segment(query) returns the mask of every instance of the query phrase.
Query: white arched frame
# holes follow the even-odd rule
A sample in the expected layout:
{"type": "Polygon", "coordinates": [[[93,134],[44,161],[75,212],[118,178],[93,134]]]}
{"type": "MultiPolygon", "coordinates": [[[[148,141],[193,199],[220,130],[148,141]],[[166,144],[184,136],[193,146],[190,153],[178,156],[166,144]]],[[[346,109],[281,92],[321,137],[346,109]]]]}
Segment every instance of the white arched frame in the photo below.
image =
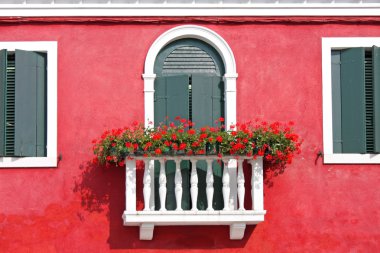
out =
{"type": "Polygon", "coordinates": [[[167,45],[176,40],[187,38],[191,38],[201,40],[207,43],[215,49],[220,55],[223,61],[225,69],[224,81],[225,87],[225,121],[227,126],[236,123],[236,82],[237,76],[235,59],[231,49],[225,40],[215,32],[207,28],[193,25],[185,25],[173,28],[167,31],[157,38],[152,45],[149,50],[146,58],[143,77],[144,81],[144,112],[145,126],[148,126],[149,122],[154,122],[154,82],[156,75],[154,72],[154,63],[159,52],[167,45]]]}

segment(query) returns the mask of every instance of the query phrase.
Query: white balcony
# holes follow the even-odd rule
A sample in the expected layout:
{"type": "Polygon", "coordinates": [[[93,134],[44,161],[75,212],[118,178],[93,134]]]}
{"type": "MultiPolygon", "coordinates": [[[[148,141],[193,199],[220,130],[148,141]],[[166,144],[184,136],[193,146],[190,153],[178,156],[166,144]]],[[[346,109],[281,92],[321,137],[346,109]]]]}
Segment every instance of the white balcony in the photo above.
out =
{"type": "Polygon", "coordinates": [[[140,226],[140,240],[152,240],[154,226],[189,225],[230,225],[230,239],[238,240],[243,238],[246,225],[255,224],[264,221],[265,212],[263,205],[263,166],[262,157],[255,158],[226,156],[222,158],[223,167],[221,178],[218,182],[222,185],[216,185],[213,172],[213,161],[221,159],[216,156],[165,156],[145,158],[135,157],[131,159],[126,159],[126,207],[122,217],[126,226],[140,226]],[[176,210],[166,210],[166,204],[168,178],[166,172],[166,161],[174,160],[175,166],[175,174],[173,180],[176,206],[176,210]],[[202,194],[201,189],[198,185],[197,162],[206,160],[206,186],[202,194]],[[144,210],[136,211],[136,180],[143,180],[144,210]],[[214,193],[214,189],[222,189],[223,205],[223,210],[214,210],[212,205],[214,193]],[[191,162],[188,184],[183,184],[181,173],[180,163],[185,160],[191,162]],[[190,193],[191,210],[182,210],[181,204],[184,190],[190,193]],[[145,165],[144,176],[136,179],[136,160],[143,160],[145,165]],[[197,208],[198,195],[206,195],[207,207],[204,211],[197,208]],[[158,186],[155,194],[154,177],[154,160],[159,161],[159,167],[158,186]],[[245,159],[251,168],[252,172],[250,179],[244,174],[243,163],[245,159]],[[252,197],[252,205],[249,210],[245,210],[244,198],[246,194],[252,197]],[[159,197],[160,209],[155,208],[155,195],[159,197]],[[246,187],[250,183],[252,192],[248,193],[246,187]],[[189,189],[183,189],[183,185],[188,185],[189,189]]]}

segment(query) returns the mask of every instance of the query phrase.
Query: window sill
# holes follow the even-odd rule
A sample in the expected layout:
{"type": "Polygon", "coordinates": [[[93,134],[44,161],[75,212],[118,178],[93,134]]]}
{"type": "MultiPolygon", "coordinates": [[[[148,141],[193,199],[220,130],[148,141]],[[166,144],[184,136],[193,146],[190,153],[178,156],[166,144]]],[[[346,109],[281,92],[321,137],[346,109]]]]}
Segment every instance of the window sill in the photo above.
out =
{"type": "Polygon", "coordinates": [[[324,154],[324,163],[327,164],[380,164],[380,154],[324,154]]]}
{"type": "Polygon", "coordinates": [[[45,167],[57,167],[57,157],[0,157],[0,168],[11,168],[26,167],[34,168],[45,167]]]}

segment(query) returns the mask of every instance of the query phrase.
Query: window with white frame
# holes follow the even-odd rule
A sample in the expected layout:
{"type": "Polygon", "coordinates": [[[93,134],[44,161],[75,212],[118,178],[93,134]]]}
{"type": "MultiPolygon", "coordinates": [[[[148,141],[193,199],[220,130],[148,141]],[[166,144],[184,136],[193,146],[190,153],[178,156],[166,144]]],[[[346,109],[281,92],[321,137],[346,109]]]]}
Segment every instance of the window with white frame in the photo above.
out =
{"type": "Polygon", "coordinates": [[[323,125],[324,163],[380,163],[380,47],[380,38],[369,38],[322,38],[322,45],[323,96],[323,125]]]}
{"type": "Polygon", "coordinates": [[[0,113],[0,167],[55,167],[57,163],[57,48],[57,42],[0,42],[0,106],[2,109],[0,113]]]}

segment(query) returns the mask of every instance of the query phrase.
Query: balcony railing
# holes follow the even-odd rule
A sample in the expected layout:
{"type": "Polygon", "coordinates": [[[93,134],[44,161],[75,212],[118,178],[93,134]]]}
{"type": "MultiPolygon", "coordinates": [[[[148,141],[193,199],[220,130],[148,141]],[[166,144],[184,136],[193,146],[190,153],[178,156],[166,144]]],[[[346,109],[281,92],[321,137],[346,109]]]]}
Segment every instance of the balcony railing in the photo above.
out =
{"type": "Polygon", "coordinates": [[[262,158],[226,156],[222,158],[215,156],[164,156],[146,158],[140,157],[126,158],[126,208],[123,214],[124,226],[140,226],[140,240],[152,240],[154,226],[165,225],[230,225],[230,239],[238,240],[243,238],[246,225],[258,223],[264,221],[265,212],[263,205],[263,165],[262,158]],[[173,160],[175,164],[174,187],[176,210],[166,210],[167,187],[168,179],[166,172],[167,161],[173,160]],[[143,187],[144,209],[138,212],[136,208],[136,160],[143,160],[145,165],[143,178],[139,179],[143,181],[143,187]],[[200,161],[206,161],[206,187],[199,187],[198,180],[197,165],[200,161]],[[183,184],[180,165],[181,161],[190,161],[191,166],[189,184],[183,184]],[[223,210],[214,210],[212,205],[214,193],[214,189],[222,189],[223,201],[223,210]],[[213,161],[219,161],[223,170],[222,177],[218,182],[222,184],[217,187],[213,171],[213,161]],[[182,210],[181,204],[184,190],[190,191],[191,210],[182,210]],[[207,206],[206,210],[199,210],[197,206],[198,196],[205,193],[201,189],[205,190],[207,206]],[[158,186],[155,194],[154,166],[154,160],[158,161],[159,166],[158,186]],[[252,207],[246,211],[244,201],[249,188],[251,189],[252,207]],[[250,178],[244,174],[243,165],[245,159],[252,169],[252,174],[250,178]],[[159,210],[155,210],[155,203],[159,203],[159,210]],[[184,185],[191,189],[183,189],[184,185]],[[155,201],[155,195],[160,199],[155,201]],[[247,187],[250,181],[251,186],[247,187]]]}

